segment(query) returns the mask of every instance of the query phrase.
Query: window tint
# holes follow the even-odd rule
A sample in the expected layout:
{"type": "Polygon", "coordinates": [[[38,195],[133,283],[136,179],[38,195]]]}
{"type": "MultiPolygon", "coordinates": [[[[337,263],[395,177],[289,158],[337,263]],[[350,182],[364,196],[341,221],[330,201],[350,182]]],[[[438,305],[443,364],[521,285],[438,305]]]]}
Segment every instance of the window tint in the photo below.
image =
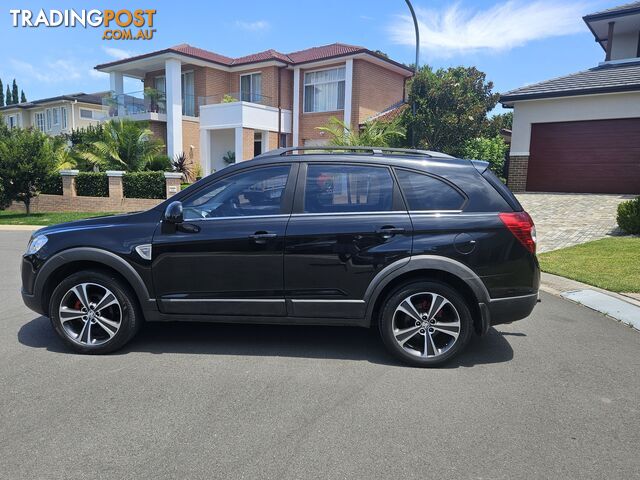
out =
{"type": "Polygon", "coordinates": [[[304,203],[304,211],[310,213],[388,211],[392,210],[393,181],[388,168],[361,166],[309,165],[307,175],[304,203]]]}
{"type": "Polygon", "coordinates": [[[446,183],[438,179],[425,174],[421,174],[404,170],[395,170],[402,190],[407,201],[409,210],[417,211],[426,210],[459,210],[462,206],[465,200],[463,196],[455,189],[446,183]]]}
{"type": "Polygon", "coordinates": [[[184,216],[185,220],[190,220],[202,218],[228,217],[258,215],[271,215],[281,213],[281,204],[289,172],[291,166],[282,166],[266,167],[236,174],[215,182],[191,198],[183,202],[184,216]]]}

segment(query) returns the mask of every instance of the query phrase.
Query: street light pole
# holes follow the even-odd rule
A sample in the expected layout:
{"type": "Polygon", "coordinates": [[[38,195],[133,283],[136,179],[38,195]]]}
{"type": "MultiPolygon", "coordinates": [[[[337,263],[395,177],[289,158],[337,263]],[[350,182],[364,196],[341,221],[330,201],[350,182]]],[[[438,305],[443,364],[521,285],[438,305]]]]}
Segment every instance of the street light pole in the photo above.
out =
{"type": "MultiPolygon", "coordinates": [[[[419,29],[417,18],[413,7],[410,0],[405,0],[406,3],[411,13],[415,29],[416,45],[415,70],[415,74],[419,73],[418,72],[419,62],[419,50],[420,46],[419,29]]],[[[416,107],[415,98],[412,104],[412,114],[414,118],[414,125],[412,128],[412,138],[411,140],[412,144],[412,148],[415,148],[415,127],[416,107]]]]}

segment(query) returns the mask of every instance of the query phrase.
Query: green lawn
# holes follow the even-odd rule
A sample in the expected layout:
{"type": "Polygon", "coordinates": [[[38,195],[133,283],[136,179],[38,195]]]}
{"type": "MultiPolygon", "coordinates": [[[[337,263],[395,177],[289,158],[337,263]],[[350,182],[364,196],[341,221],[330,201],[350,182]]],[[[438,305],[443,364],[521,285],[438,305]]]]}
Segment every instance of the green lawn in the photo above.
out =
{"type": "Polygon", "coordinates": [[[600,240],[541,254],[538,257],[543,271],[573,279],[611,291],[640,293],[640,237],[611,237],[600,240]]]}
{"type": "Polygon", "coordinates": [[[72,212],[56,213],[58,212],[42,213],[33,213],[29,215],[22,213],[4,211],[0,211],[0,225],[40,225],[44,226],[99,216],[110,215],[110,213],[102,213],[72,212]]]}

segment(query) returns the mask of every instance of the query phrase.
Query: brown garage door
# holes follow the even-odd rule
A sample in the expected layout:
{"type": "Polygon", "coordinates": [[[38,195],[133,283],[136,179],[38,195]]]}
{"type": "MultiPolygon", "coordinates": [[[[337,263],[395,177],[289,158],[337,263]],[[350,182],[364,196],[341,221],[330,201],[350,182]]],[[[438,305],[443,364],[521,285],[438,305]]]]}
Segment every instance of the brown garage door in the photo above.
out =
{"type": "Polygon", "coordinates": [[[640,118],[628,119],[532,124],[530,156],[527,177],[527,190],[532,191],[601,193],[640,193],[640,118]]]}

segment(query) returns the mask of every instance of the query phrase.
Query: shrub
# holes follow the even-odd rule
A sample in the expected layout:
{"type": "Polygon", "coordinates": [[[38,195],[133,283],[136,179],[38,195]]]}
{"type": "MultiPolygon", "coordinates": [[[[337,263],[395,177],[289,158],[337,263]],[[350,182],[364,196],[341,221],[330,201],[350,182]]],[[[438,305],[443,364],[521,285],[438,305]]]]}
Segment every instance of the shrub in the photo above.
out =
{"type": "Polygon", "coordinates": [[[40,193],[44,194],[61,195],[63,194],[63,189],[62,176],[57,173],[48,176],[44,179],[40,193]]]}
{"type": "Polygon", "coordinates": [[[146,170],[151,171],[172,171],[172,163],[170,159],[167,155],[158,155],[149,161],[145,166],[146,170]]]}
{"type": "Polygon", "coordinates": [[[635,199],[623,202],[618,205],[617,216],[617,222],[621,229],[630,234],[640,234],[640,196],[635,199]]]}
{"type": "Polygon", "coordinates": [[[123,177],[123,184],[124,196],[128,198],[166,199],[166,185],[163,172],[134,172],[132,173],[126,173],[123,177]]]}
{"type": "Polygon", "coordinates": [[[504,167],[506,155],[508,147],[500,135],[493,137],[479,137],[468,140],[464,145],[463,150],[463,157],[469,159],[483,160],[489,162],[491,170],[504,181],[504,167]]]}
{"type": "Polygon", "coordinates": [[[76,177],[76,191],[78,196],[108,197],[109,193],[109,186],[108,177],[106,173],[98,172],[80,172],[76,177]]]}

